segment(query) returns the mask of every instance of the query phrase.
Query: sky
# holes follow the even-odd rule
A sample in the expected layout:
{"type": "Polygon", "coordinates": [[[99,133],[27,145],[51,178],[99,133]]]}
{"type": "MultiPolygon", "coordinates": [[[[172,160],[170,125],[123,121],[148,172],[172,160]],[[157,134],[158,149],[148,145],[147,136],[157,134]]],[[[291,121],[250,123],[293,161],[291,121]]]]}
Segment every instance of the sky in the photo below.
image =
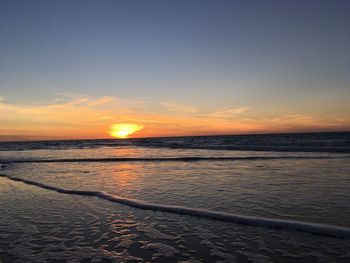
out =
{"type": "Polygon", "coordinates": [[[279,132],[350,131],[350,0],[295,0],[291,1],[229,0],[172,0],[129,0],[125,1],[103,0],[0,0],[0,140],[45,139],[109,138],[111,126],[121,124],[131,124],[140,126],[132,137],[258,133],[279,132]]]}

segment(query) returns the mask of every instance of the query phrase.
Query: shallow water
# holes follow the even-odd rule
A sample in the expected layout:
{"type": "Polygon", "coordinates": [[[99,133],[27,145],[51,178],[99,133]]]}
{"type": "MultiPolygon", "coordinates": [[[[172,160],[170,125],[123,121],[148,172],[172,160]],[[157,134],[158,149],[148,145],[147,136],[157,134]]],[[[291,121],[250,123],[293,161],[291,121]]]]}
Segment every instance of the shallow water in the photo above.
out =
{"type": "Polygon", "coordinates": [[[267,262],[349,262],[350,256],[349,239],[316,235],[307,230],[301,231],[285,228],[279,229],[254,225],[248,226],[230,222],[222,222],[202,217],[138,209],[90,196],[81,196],[59,193],[8,179],[21,178],[62,189],[97,191],[128,199],[136,199],[147,204],[154,203],[163,206],[175,205],[194,210],[205,209],[214,212],[250,216],[260,219],[294,221],[301,223],[320,223],[326,226],[340,226],[350,230],[350,159],[348,153],[322,152],[289,152],[194,149],[143,147],[136,145],[110,146],[102,145],[94,146],[91,142],[89,147],[60,147],[56,149],[44,147],[29,150],[7,149],[0,151],[1,173],[9,177],[0,177],[0,212],[3,216],[0,221],[0,259],[4,262],[58,261],[66,262],[92,262],[104,259],[111,262],[142,261],[176,262],[180,261],[267,262]],[[159,160],[159,158],[176,158],[181,157],[206,157],[202,160],[193,159],[159,160]],[[231,159],[217,160],[210,157],[230,157],[231,159]],[[94,158],[94,162],[80,161],[88,158],[94,158]],[[44,159],[52,161],[43,163],[35,161],[44,159]],[[118,158],[131,158],[120,162],[118,158]],[[150,158],[146,162],[138,158],[150,158]],[[106,162],[105,158],[115,158],[106,162]]]}

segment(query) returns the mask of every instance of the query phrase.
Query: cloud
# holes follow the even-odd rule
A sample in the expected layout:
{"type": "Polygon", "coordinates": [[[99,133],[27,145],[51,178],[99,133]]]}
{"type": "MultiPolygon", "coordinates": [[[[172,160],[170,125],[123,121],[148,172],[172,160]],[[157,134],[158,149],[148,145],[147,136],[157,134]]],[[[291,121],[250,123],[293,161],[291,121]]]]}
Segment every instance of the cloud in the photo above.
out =
{"type": "Polygon", "coordinates": [[[61,96],[44,104],[36,105],[29,105],[8,103],[4,100],[0,100],[0,135],[10,135],[23,136],[28,138],[32,136],[50,138],[108,138],[108,131],[112,124],[129,123],[144,126],[143,130],[139,132],[138,136],[165,136],[188,135],[225,134],[269,132],[327,130],[344,130],[350,128],[350,118],[337,119],[329,117],[298,114],[284,111],[263,113],[249,107],[241,107],[221,108],[204,115],[199,108],[169,101],[132,99],[126,99],[107,96],[95,98],[87,96],[61,96]]]}
{"type": "Polygon", "coordinates": [[[99,106],[108,104],[113,103],[117,103],[117,99],[114,97],[109,96],[105,96],[103,97],[102,97],[98,99],[94,100],[88,103],[90,104],[87,105],[92,106],[99,106]]]}
{"type": "Polygon", "coordinates": [[[191,114],[199,112],[199,111],[200,110],[195,107],[181,104],[174,102],[160,102],[159,104],[165,108],[169,111],[171,112],[184,113],[189,113],[191,114]]]}
{"type": "Polygon", "coordinates": [[[298,114],[287,114],[285,115],[274,118],[273,118],[269,121],[274,122],[280,124],[287,124],[292,123],[301,124],[305,124],[309,125],[311,124],[315,124],[319,123],[319,119],[316,118],[311,116],[298,114]]]}
{"type": "Polygon", "coordinates": [[[232,108],[224,108],[218,109],[208,115],[211,117],[218,118],[230,118],[238,114],[248,111],[251,108],[249,107],[236,107],[232,108]]]}

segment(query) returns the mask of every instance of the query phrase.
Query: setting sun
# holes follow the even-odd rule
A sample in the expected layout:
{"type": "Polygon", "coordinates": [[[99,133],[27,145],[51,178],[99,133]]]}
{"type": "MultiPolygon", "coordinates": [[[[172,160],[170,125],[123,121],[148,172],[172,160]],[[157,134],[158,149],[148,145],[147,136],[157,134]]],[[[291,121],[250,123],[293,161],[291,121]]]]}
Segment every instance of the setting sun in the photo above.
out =
{"type": "Polygon", "coordinates": [[[111,126],[111,130],[109,132],[112,137],[123,139],[124,138],[128,138],[128,136],[144,128],[143,127],[143,126],[136,124],[114,124],[111,126]]]}

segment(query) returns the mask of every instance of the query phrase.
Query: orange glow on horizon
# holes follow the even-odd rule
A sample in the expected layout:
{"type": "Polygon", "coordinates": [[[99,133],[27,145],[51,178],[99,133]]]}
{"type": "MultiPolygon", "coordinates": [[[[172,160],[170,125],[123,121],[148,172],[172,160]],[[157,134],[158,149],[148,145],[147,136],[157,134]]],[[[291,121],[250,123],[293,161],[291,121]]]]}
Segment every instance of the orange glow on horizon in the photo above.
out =
{"type": "Polygon", "coordinates": [[[117,138],[122,139],[128,138],[128,136],[138,131],[143,129],[143,126],[136,124],[114,124],[111,126],[111,130],[109,132],[110,136],[117,138]]]}
{"type": "Polygon", "coordinates": [[[33,105],[9,103],[0,97],[0,141],[49,140],[95,139],[139,137],[198,136],[228,134],[265,133],[292,132],[335,131],[350,131],[350,118],[345,114],[337,116],[333,115],[326,116],[317,114],[299,114],[287,111],[269,112],[262,113],[257,109],[252,109],[248,107],[219,108],[208,112],[198,109],[197,113],[193,108],[171,104],[170,110],[158,108],[162,101],[148,102],[133,100],[122,100],[112,97],[91,98],[87,97],[70,98],[63,102],[52,102],[44,104],[33,105]]]}

